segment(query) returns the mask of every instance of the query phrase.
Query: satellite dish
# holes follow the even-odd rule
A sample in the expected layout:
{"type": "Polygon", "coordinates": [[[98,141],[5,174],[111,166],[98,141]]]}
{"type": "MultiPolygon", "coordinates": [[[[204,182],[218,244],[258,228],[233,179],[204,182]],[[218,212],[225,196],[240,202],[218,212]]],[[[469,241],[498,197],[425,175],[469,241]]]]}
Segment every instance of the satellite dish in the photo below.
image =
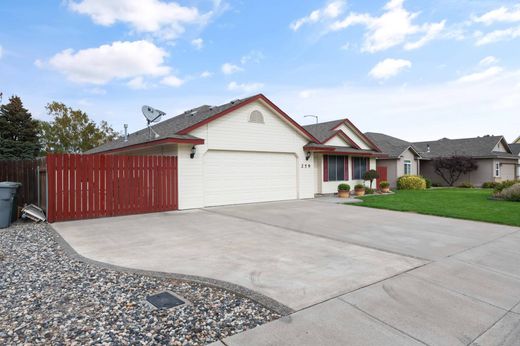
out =
{"type": "Polygon", "coordinates": [[[145,105],[143,107],[142,105],[142,110],[143,114],[147,120],[148,124],[155,122],[158,122],[162,116],[166,114],[165,112],[161,111],[149,106],[145,105]]]}
{"type": "Polygon", "coordinates": [[[144,105],[143,107],[142,105],[142,110],[143,114],[147,120],[147,123],[149,131],[149,138],[151,139],[154,137],[156,138],[160,137],[158,133],[154,131],[150,125],[151,123],[158,122],[162,116],[166,114],[165,112],[161,111],[149,106],[144,105]],[[152,132],[154,136],[153,137],[152,138],[152,132]]]}

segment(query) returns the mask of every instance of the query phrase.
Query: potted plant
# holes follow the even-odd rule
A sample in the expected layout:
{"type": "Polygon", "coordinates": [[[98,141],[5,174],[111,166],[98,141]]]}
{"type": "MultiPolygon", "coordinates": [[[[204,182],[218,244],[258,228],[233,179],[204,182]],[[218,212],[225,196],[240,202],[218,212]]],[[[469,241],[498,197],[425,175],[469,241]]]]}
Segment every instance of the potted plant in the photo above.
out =
{"type": "Polygon", "coordinates": [[[356,197],[357,196],[364,196],[365,194],[365,186],[362,184],[356,184],[354,189],[356,197]]]}
{"type": "Polygon", "coordinates": [[[382,193],[386,193],[390,192],[390,185],[388,181],[381,181],[379,185],[380,185],[380,188],[382,193]]]}
{"type": "Polygon", "coordinates": [[[341,198],[347,198],[349,197],[350,185],[346,184],[347,183],[343,183],[338,185],[338,196],[341,198]]]}

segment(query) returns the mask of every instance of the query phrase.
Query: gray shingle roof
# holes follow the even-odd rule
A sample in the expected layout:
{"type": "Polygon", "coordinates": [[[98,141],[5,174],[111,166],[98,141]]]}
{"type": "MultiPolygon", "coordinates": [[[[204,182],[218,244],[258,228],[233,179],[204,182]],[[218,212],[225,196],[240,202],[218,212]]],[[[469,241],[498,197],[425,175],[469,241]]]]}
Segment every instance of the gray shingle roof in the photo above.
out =
{"type": "Polygon", "coordinates": [[[325,150],[328,149],[332,152],[340,154],[342,153],[357,154],[367,154],[375,156],[384,157],[386,158],[386,154],[378,151],[373,150],[359,149],[349,147],[335,146],[327,145],[323,144],[319,144],[311,142],[306,145],[306,147],[311,147],[314,149],[321,149],[325,150]]]}
{"type": "Polygon", "coordinates": [[[445,138],[435,141],[414,142],[413,144],[418,150],[421,156],[425,158],[442,157],[452,156],[456,155],[469,156],[476,158],[492,158],[497,157],[510,158],[514,158],[514,155],[508,152],[499,152],[493,151],[497,143],[504,138],[501,136],[485,136],[481,137],[458,139],[451,139],[445,138]],[[430,152],[427,152],[428,144],[430,148],[430,152]]]}
{"type": "Polygon", "coordinates": [[[259,95],[255,95],[250,97],[233,101],[219,106],[211,106],[205,105],[186,111],[181,114],[153,125],[152,128],[160,137],[150,139],[149,130],[147,127],[128,135],[128,140],[126,143],[123,138],[119,138],[111,142],[106,143],[100,146],[85,152],[88,154],[103,152],[158,140],[171,138],[174,139],[197,139],[193,136],[177,134],[179,132],[205,120],[228,109],[244,102],[259,95]]]}
{"type": "Polygon", "coordinates": [[[323,142],[332,136],[336,131],[333,129],[340,125],[345,120],[343,119],[336,120],[322,123],[307,125],[302,127],[309,132],[313,136],[321,142],[323,142]]]}
{"type": "Polygon", "coordinates": [[[380,133],[368,132],[364,134],[370,139],[380,148],[383,153],[387,154],[389,158],[397,158],[405,151],[411,147],[413,150],[417,151],[417,149],[413,147],[412,143],[405,141],[401,139],[384,134],[380,133]]]}
{"type": "Polygon", "coordinates": [[[514,155],[519,155],[520,153],[520,143],[511,143],[513,144],[509,144],[509,146],[511,150],[514,155]]]}

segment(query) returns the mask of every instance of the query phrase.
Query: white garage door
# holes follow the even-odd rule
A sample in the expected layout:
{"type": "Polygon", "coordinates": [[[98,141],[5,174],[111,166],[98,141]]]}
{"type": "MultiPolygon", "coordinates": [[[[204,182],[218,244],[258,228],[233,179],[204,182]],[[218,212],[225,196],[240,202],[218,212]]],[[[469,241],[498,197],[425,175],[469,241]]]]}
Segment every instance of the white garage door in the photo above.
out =
{"type": "Polygon", "coordinates": [[[274,153],[215,151],[208,151],[205,156],[204,190],[205,206],[213,206],[270,201],[296,199],[297,197],[296,157],[290,154],[274,153]]]}

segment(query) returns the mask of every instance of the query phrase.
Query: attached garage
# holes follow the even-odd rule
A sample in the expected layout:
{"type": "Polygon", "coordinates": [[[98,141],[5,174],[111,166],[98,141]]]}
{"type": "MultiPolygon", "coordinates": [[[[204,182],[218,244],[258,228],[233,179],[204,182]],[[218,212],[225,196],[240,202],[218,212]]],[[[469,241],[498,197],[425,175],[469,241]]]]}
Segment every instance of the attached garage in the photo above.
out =
{"type": "Polygon", "coordinates": [[[204,202],[205,206],[212,206],[247,203],[296,199],[298,196],[296,155],[292,154],[238,151],[208,150],[204,157],[204,202]]]}

